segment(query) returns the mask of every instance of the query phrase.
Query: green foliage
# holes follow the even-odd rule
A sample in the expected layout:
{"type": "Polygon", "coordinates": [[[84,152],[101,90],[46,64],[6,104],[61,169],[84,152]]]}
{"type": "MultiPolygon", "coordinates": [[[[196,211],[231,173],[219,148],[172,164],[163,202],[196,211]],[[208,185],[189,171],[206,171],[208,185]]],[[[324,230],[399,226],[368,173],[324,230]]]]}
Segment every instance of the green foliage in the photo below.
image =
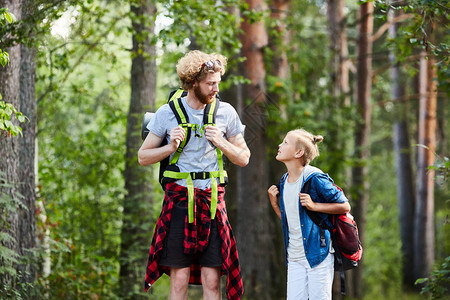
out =
{"type": "Polygon", "coordinates": [[[199,48],[204,51],[209,52],[220,52],[227,56],[232,56],[239,53],[241,44],[237,36],[239,29],[239,16],[232,11],[237,8],[240,1],[236,0],[221,1],[219,2],[213,0],[201,1],[192,1],[184,0],[182,1],[162,1],[159,17],[169,19],[174,22],[171,25],[164,28],[159,32],[158,37],[163,43],[164,47],[174,44],[179,47],[190,43],[195,48],[199,48]]]}
{"type": "Polygon", "coordinates": [[[39,135],[39,170],[40,192],[48,220],[40,226],[49,230],[51,269],[51,276],[39,276],[40,291],[49,299],[90,299],[94,298],[117,299],[116,291],[119,275],[120,234],[122,223],[122,203],[125,193],[123,178],[126,124],[129,94],[130,53],[125,50],[130,48],[131,38],[126,29],[132,23],[125,17],[128,12],[123,10],[123,3],[99,1],[85,1],[67,11],[65,17],[70,20],[67,37],[53,33],[46,36],[39,48],[37,64],[38,125],[39,135]]]}
{"type": "MultiPolygon", "coordinates": [[[[328,31],[321,25],[326,23],[326,16],[316,4],[309,1],[299,1],[291,4],[289,13],[286,20],[287,28],[290,32],[290,39],[293,43],[277,45],[280,51],[286,52],[290,67],[288,79],[282,80],[278,78],[267,76],[267,90],[277,95],[278,99],[276,103],[269,101],[269,121],[271,125],[268,129],[268,139],[277,144],[289,130],[296,128],[304,128],[315,134],[319,134],[325,137],[324,142],[320,147],[321,154],[313,163],[332,175],[340,186],[346,181],[344,169],[348,164],[349,159],[346,151],[338,151],[346,148],[344,143],[351,138],[351,130],[355,115],[352,107],[346,105],[344,95],[337,97],[331,95],[330,91],[333,84],[329,75],[333,72],[330,68],[332,54],[325,45],[329,43],[328,31]]],[[[271,49],[266,49],[266,62],[270,62],[273,56],[279,55],[279,53],[272,53],[271,49]]],[[[274,42],[281,43],[278,32],[271,31],[274,42]]],[[[272,158],[276,147],[272,146],[268,151],[272,158]]]]}
{"type": "Polygon", "coordinates": [[[430,166],[429,169],[435,170],[438,176],[440,176],[439,181],[441,182],[445,182],[449,181],[450,177],[450,159],[447,157],[442,157],[436,154],[436,159],[433,166],[430,166]]]}
{"type": "Polygon", "coordinates": [[[10,224],[8,219],[11,213],[16,212],[17,208],[21,203],[19,199],[8,194],[3,191],[6,187],[9,190],[13,188],[13,185],[7,182],[7,178],[5,173],[0,171],[0,227],[2,230],[0,233],[0,263],[1,261],[0,270],[0,275],[8,274],[11,276],[17,276],[16,270],[12,267],[18,262],[18,257],[16,253],[12,250],[5,246],[4,247],[5,243],[15,243],[14,238],[7,232],[10,228],[10,224]]]}
{"type": "Polygon", "coordinates": [[[2,27],[7,25],[8,23],[10,24],[16,21],[16,17],[12,13],[8,11],[8,8],[0,8],[0,24],[2,27]]]}
{"type": "MultiPolygon", "coordinates": [[[[387,40],[389,48],[395,51],[398,61],[403,62],[410,59],[412,55],[417,55],[419,51],[423,50],[427,51],[427,55],[436,57],[436,64],[438,76],[437,81],[440,90],[450,96],[450,84],[448,80],[449,72],[448,66],[450,58],[450,39],[447,33],[449,28],[448,19],[448,7],[439,1],[432,1],[414,0],[403,3],[399,2],[388,6],[385,1],[377,0],[378,5],[384,9],[402,10],[406,14],[411,14],[415,16],[403,24],[395,40],[387,40]]],[[[409,66],[409,70],[413,75],[416,70],[415,66],[409,66]]]]}
{"type": "MultiPolygon", "coordinates": [[[[34,286],[27,283],[23,283],[22,277],[27,276],[27,271],[20,271],[15,268],[19,264],[30,266],[36,262],[32,260],[35,253],[30,250],[26,255],[22,257],[7,245],[15,245],[17,242],[11,234],[10,216],[15,213],[20,209],[27,209],[20,200],[23,198],[16,190],[16,186],[8,181],[5,173],[0,171],[0,254],[0,293],[3,299],[26,299],[30,294],[30,290],[34,290],[34,286]]],[[[32,292],[33,296],[36,293],[32,292]]]]}
{"type": "Polygon", "coordinates": [[[426,284],[422,289],[421,294],[427,294],[431,295],[431,299],[447,299],[449,293],[450,279],[450,256],[448,256],[433,272],[432,270],[430,277],[418,279],[415,284],[426,284]]]}
{"type": "MultiPolygon", "coordinates": [[[[17,136],[18,134],[22,135],[21,127],[13,124],[11,117],[14,116],[18,121],[23,123],[27,119],[21,112],[17,111],[15,107],[11,104],[4,101],[0,101],[0,131],[6,131],[9,136],[17,136]]],[[[1,95],[0,98],[1,100],[1,95]]]]}
{"type": "MultiPolygon", "coordinates": [[[[396,176],[394,168],[386,168],[386,166],[393,165],[393,158],[392,153],[387,153],[385,150],[384,153],[374,153],[373,158],[370,163],[370,180],[371,186],[368,206],[367,211],[368,211],[364,244],[364,277],[365,289],[364,294],[367,299],[392,299],[401,298],[402,292],[401,285],[402,287],[401,263],[402,259],[401,248],[401,243],[398,219],[398,209],[395,194],[396,196],[395,181],[396,176]]],[[[380,149],[384,146],[380,145],[380,149]]]]}
{"type": "MultiPolygon", "coordinates": [[[[0,8],[0,26],[3,27],[7,25],[7,23],[12,23],[16,21],[16,18],[12,13],[8,12],[8,8],[0,8]]],[[[0,64],[4,67],[6,66],[9,61],[9,54],[1,49],[0,50],[0,64]]]]}
{"type": "MultiPolygon", "coordinates": [[[[11,104],[4,101],[0,101],[0,131],[6,131],[9,136],[17,136],[18,134],[22,135],[21,127],[14,125],[11,119],[11,115],[15,115],[19,122],[25,122],[25,117],[21,112],[17,111],[15,107],[11,104]]],[[[9,22],[10,24],[16,21],[16,17],[12,13],[8,12],[8,8],[0,8],[0,28],[3,28],[9,22]]],[[[4,67],[8,64],[9,60],[9,54],[1,49],[0,50],[0,64],[4,67]]],[[[2,100],[2,97],[0,93],[0,100],[2,100]]]]}
{"type": "Polygon", "coordinates": [[[0,64],[4,67],[8,64],[9,60],[9,55],[8,53],[3,51],[0,48],[0,64]]]}

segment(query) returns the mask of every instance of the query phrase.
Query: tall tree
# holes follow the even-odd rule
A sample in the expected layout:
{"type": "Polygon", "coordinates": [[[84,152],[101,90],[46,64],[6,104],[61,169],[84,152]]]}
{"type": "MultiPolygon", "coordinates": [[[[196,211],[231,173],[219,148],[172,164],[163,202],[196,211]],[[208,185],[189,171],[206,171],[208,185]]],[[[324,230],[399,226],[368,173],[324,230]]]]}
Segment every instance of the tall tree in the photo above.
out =
{"type": "MultiPolygon", "coordinates": [[[[412,262],[413,260],[413,228],[415,197],[414,192],[413,171],[411,157],[411,147],[409,135],[408,113],[409,109],[408,101],[405,101],[405,95],[406,77],[403,73],[395,49],[391,49],[389,54],[390,66],[391,92],[391,99],[396,104],[395,108],[396,116],[393,126],[393,140],[396,172],[397,176],[397,198],[399,211],[400,233],[402,244],[401,248],[402,254],[402,270],[404,287],[413,287],[415,281],[412,262]]],[[[396,17],[402,14],[402,11],[391,7],[388,12],[388,23],[392,23],[389,29],[389,38],[395,41],[400,24],[396,22],[393,22],[396,17]]]]}
{"type": "Polygon", "coordinates": [[[330,46],[332,54],[332,69],[331,77],[333,84],[333,90],[332,92],[333,96],[342,98],[345,101],[339,102],[346,105],[350,105],[350,100],[349,69],[350,61],[349,63],[347,40],[347,30],[345,20],[345,11],[344,13],[345,4],[344,0],[327,0],[327,11],[328,27],[330,39],[330,46]]]}
{"type": "MultiPolygon", "coordinates": [[[[352,188],[354,188],[352,195],[352,207],[359,224],[359,232],[361,241],[364,245],[367,207],[369,193],[368,170],[368,161],[370,153],[370,144],[369,139],[370,135],[371,111],[371,93],[372,71],[372,44],[373,22],[373,13],[374,9],[373,2],[360,2],[359,19],[359,28],[357,46],[357,69],[356,94],[355,100],[359,118],[355,127],[355,152],[354,156],[358,163],[352,169],[352,188]]],[[[351,292],[356,298],[361,299],[363,289],[362,284],[363,262],[363,260],[355,271],[351,288],[351,292]]]]}
{"type": "MultiPolygon", "coordinates": [[[[246,294],[249,299],[270,299],[270,295],[266,292],[265,287],[270,286],[270,264],[266,257],[266,250],[274,248],[268,234],[269,230],[268,222],[269,214],[266,191],[263,187],[268,187],[268,167],[266,161],[265,113],[264,108],[266,97],[265,79],[266,73],[264,62],[263,52],[268,42],[268,38],[264,22],[260,20],[250,20],[246,17],[241,25],[242,31],[241,39],[242,45],[241,56],[247,58],[243,64],[241,74],[251,82],[243,86],[242,90],[243,94],[244,106],[242,113],[242,120],[246,127],[245,137],[252,155],[249,164],[241,170],[238,191],[237,239],[246,294]]],[[[255,11],[261,12],[266,10],[265,0],[247,0],[249,12],[255,11]]]]}
{"type": "MultiPolygon", "coordinates": [[[[271,0],[270,5],[269,34],[268,47],[270,50],[269,61],[267,65],[269,75],[266,81],[268,88],[266,105],[269,119],[266,131],[269,166],[269,182],[272,183],[278,182],[285,170],[285,166],[281,163],[273,159],[280,143],[280,124],[284,122],[287,99],[287,83],[289,79],[289,67],[287,55],[287,48],[289,44],[289,32],[287,28],[287,16],[290,9],[289,0],[271,0]]],[[[266,234],[271,235],[271,240],[275,242],[274,250],[270,252],[271,273],[279,275],[273,277],[272,282],[271,296],[273,299],[285,296],[286,278],[283,238],[281,224],[276,214],[270,212],[270,231],[266,234]]]]}
{"type": "MultiPolygon", "coordinates": [[[[36,169],[35,171],[36,161],[35,149],[36,143],[36,107],[35,84],[36,76],[35,49],[22,44],[21,47],[20,80],[20,104],[21,110],[27,117],[29,121],[22,126],[23,137],[20,141],[19,152],[19,163],[20,193],[23,197],[22,203],[24,204],[25,208],[19,211],[20,226],[19,231],[20,236],[18,241],[22,254],[26,254],[27,250],[32,250],[36,245],[36,195],[35,191],[36,187],[36,169]]],[[[19,266],[19,270],[24,274],[23,283],[33,283],[36,278],[36,266],[33,262],[19,266]]],[[[24,19],[30,16],[34,13],[36,8],[31,0],[23,0],[22,7],[22,18],[24,19]]],[[[33,295],[31,286],[28,286],[28,294],[33,295]]]]}
{"type": "MultiPolygon", "coordinates": [[[[15,290],[19,287],[19,283],[16,278],[20,278],[20,274],[14,274],[17,267],[17,260],[25,254],[21,246],[21,238],[27,234],[21,231],[22,227],[20,217],[23,210],[27,209],[25,205],[21,205],[23,197],[19,197],[21,179],[20,162],[19,158],[20,152],[20,140],[16,138],[10,138],[3,130],[0,134],[0,170],[3,174],[0,184],[0,195],[3,202],[1,206],[2,211],[0,219],[2,226],[1,242],[3,247],[4,246],[12,251],[7,258],[3,257],[5,252],[3,250],[0,262],[0,267],[2,271],[0,278],[0,283],[2,290],[6,290],[6,297],[11,296],[8,291],[15,290]],[[7,206],[2,199],[6,199],[7,206]],[[7,234],[10,238],[4,239],[7,234]],[[13,207],[8,209],[5,207],[13,207]]],[[[0,67],[0,93],[5,100],[14,106],[17,110],[21,110],[20,99],[20,83],[21,47],[18,43],[6,49],[1,49],[9,53],[10,60],[9,64],[4,67],[0,67]]],[[[16,16],[17,20],[21,20],[21,0],[2,0],[0,3],[0,8],[7,8],[10,12],[16,16]]],[[[2,39],[6,40],[12,36],[7,36],[2,39]]]]}
{"type": "Polygon", "coordinates": [[[142,143],[140,133],[140,129],[143,113],[147,110],[154,108],[156,93],[156,78],[155,47],[151,42],[154,29],[154,20],[156,12],[156,4],[153,0],[131,1],[131,14],[133,30],[133,40],[131,76],[131,97],[127,125],[125,179],[125,187],[127,192],[123,205],[123,226],[121,236],[120,283],[120,289],[123,297],[127,299],[136,299],[143,286],[143,273],[146,263],[149,241],[149,233],[152,227],[151,173],[149,168],[142,168],[137,162],[137,151],[142,143]]]}
{"type": "Polygon", "coordinates": [[[434,164],[436,145],[436,129],[437,125],[436,112],[437,103],[436,82],[436,65],[435,57],[423,50],[420,56],[419,79],[419,92],[420,96],[419,105],[418,136],[418,141],[417,166],[416,197],[414,233],[414,274],[416,278],[420,278],[428,276],[434,261],[434,240],[435,236],[434,223],[434,179],[435,173],[433,169],[427,169],[434,164]]]}
{"type": "MultiPolygon", "coordinates": [[[[342,108],[350,106],[350,94],[349,73],[350,65],[347,41],[347,29],[344,9],[345,5],[345,0],[327,0],[327,11],[328,29],[330,40],[330,75],[332,86],[331,93],[334,99],[329,112],[330,117],[338,117],[337,123],[342,124],[343,120],[342,113],[342,108]]],[[[342,126],[335,126],[330,128],[330,132],[329,136],[332,141],[328,141],[329,151],[335,155],[338,153],[339,158],[334,162],[330,168],[334,173],[338,174],[341,170],[347,173],[345,177],[350,179],[350,168],[342,169],[344,166],[341,162],[348,154],[350,146],[347,139],[344,137],[346,133],[342,126]]],[[[336,272],[333,284],[333,299],[341,299],[340,288],[340,278],[336,272]]],[[[348,189],[343,186],[344,190],[348,189]]]]}

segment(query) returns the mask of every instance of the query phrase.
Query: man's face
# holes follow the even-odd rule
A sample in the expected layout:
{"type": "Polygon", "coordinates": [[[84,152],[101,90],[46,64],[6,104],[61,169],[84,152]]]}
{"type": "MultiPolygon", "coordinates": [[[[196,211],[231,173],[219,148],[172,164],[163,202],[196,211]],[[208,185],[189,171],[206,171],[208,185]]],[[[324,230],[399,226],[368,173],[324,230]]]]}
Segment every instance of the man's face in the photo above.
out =
{"type": "Polygon", "coordinates": [[[220,72],[216,72],[214,73],[208,73],[204,79],[194,84],[194,95],[201,103],[206,104],[213,102],[216,96],[219,91],[219,85],[221,78],[220,72]]]}

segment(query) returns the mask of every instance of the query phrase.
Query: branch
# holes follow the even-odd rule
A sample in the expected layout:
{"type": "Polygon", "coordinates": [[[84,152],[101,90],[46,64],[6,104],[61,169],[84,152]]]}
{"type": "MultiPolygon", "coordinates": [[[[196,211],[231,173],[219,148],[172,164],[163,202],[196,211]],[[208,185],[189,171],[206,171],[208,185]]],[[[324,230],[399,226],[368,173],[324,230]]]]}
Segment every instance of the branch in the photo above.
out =
{"type": "MultiPolygon", "coordinates": [[[[65,83],[77,66],[81,64],[86,56],[98,45],[99,45],[101,40],[113,29],[116,24],[116,22],[123,16],[121,16],[116,18],[109,24],[111,24],[104,33],[99,35],[97,39],[93,42],[85,42],[83,43],[89,45],[89,46],[82,54],[67,73],[64,76],[60,82],[61,83],[65,83]]],[[[50,84],[45,91],[41,94],[37,100],[37,103],[39,103],[51,92],[53,87],[52,83],[50,83],[50,84]]],[[[52,50],[53,51],[58,48],[60,48],[67,44],[67,43],[64,44],[59,46],[52,50]]],[[[52,55],[52,52],[49,54],[52,55]]]]}
{"type": "Polygon", "coordinates": [[[413,14],[405,14],[396,17],[383,24],[378,30],[372,37],[372,42],[373,42],[379,38],[384,34],[384,32],[388,30],[390,26],[391,26],[396,23],[409,19],[413,18],[416,16],[413,14]]]}

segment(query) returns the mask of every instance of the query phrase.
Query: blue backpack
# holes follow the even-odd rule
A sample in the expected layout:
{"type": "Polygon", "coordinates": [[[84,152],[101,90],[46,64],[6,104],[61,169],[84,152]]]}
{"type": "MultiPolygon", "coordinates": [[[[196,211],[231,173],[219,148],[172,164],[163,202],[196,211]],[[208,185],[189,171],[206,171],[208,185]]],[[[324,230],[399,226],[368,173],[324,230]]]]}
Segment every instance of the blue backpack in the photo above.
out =
{"type": "MultiPolygon", "coordinates": [[[[335,260],[334,269],[340,273],[341,285],[341,294],[345,296],[345,276],[344,271],[358,267],[358,262],[361,260],[363,251],[362,245],[359,238],[358,228],[353,216],[349,213],[343,214],[327,214],[311,211],[304,207],[303,207],[313,222],[321,228],[321,240],[325,240],[323,230],[329,230],[331,235],[332,245],[335,251],[335,260]]],[[[311,178],[305,182],[301,192],[304,193],[310,194],[311,186],[311,178]]],[[[342,191],[342,189],[335,185],[338,189],[342,191]]]]}

